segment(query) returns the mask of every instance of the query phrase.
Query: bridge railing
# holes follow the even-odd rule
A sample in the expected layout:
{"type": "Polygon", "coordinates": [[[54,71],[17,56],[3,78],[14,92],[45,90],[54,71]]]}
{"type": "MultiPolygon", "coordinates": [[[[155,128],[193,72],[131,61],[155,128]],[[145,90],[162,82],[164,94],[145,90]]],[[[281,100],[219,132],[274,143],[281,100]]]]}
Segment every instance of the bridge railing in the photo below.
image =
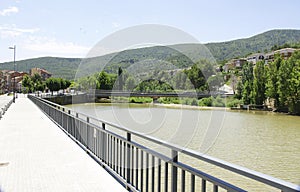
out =
{"type": "Polygon", "coordinates": [[[2,117],[11,105],[13,102],[13,98],[10,100],[5,104],[4,105],[0,110],[0,120],[2,117]]]}
{"type": "Polygon", "coordinates": [[[97,119],[84,114],[73,111],[67,108],[45,100],[32,96],[28,97],[47,115],[56,123],[73,139],[113,176],[130,191],[173,191],[197,191],[237,191],[241,192],[245,190],[231,184],[194,168],[186,163],[179,161],[178,157],[182,154],[186,155],[211,164],[238,174],[241,176],[247,177],[285,192],[300,191],[300,187],[295,185],[233,164],[178,146],[160,140],[109,122],[97,119]],[[166,155],[136,142],[132,138],[133,136],[161,146],[165,147],[170,151],[171,155],[166,155]],[[120,131],[124,132],[123,136],[107,129],[107,127],[112,127],[120,131]]]}

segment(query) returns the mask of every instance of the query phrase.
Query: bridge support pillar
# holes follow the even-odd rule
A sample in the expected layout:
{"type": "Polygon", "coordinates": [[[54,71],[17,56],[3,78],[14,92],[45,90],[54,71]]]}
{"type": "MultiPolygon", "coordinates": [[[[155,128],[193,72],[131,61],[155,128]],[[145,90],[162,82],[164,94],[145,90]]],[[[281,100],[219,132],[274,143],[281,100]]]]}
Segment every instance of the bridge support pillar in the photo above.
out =
{"type": "Polygon", "coordinates": [[[160,103],[158,101],[159,97],[152,97],[153,101],[153,103],[160,103]]]}

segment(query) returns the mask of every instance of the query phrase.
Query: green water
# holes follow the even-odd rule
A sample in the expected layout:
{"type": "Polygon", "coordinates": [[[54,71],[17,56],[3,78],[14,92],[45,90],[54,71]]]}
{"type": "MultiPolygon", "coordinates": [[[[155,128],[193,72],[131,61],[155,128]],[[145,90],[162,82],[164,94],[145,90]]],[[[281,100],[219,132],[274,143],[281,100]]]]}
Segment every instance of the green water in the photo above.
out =
{"type": "MultiPolygon", "coordinates": [[[[232,163],[296,184],[300,184],[300,117],[268,112],[249,112],[245,111],[241,112],[221,110],[205,110],[193,109],[171,108],[160,107],[151,105],[131,104],[80,104],[66,106],[78,111],[118,124],[154,137],[192,149],[226,161],[232,163]]],[[[263,186],[246,179],[238,177],[234,174],[219,169],[183,156],[178,158],[186,162],[195,167],[227,181],[251,191],[261,191],[263,186]]],[[[267,188],[262,191],[275,191],[271,188],[267,188]]],[[[161,151],[165,150],[158,147],[156,150],[161,151]]]]}

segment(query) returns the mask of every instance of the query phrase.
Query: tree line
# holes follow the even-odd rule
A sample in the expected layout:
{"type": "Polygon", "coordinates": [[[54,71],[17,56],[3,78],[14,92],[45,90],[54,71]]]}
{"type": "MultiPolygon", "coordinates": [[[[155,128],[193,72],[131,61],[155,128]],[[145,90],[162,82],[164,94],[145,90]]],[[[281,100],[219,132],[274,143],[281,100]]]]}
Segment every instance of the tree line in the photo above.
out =
{"type": "Polygon", "coordinates": [[[283,59],[280,55],[275,55],[274,62],[269,62],[265,65],[265,61],[261,61],[257,62],[255,66],[251,63],[247,63],[243,66],[242,71],[241,80],[238,84],[236,95],[237,99],[242,99],[243,103],[247,105],[249,104],[262,105],[267,103],[265,102],[271,102],[275,108],[279,111],[285,112],[289,112],[293,114],[300,114],[300,51],[294,52],[292,56],[287,60],[283,59]]]}
{"type": "Polygon", "coordinates": [[[223,81],[223,77],[221,73],[216,73],[213,64],[205,60],[203,60],[196,63],[191,67],[187,69],[181,69],[173,71],[171,70],[158,70],[147,71],[146,75],[145,73],[137,74],[130,74],[125,70],[119,67],[118,74],[110,73],[103,71],[96,73],[92,75],[80,78],[76,82],[76,87],[80,90],[98,89],[107,90],[125,90],[129,91],[150,92],[171,92],[175,90],[195,90],[199,92],[204,92],[215,91],[222,85],[223,81]]]}
{"type": "Polygon", "coordinates": [[[39,74],[35,74],[32,76],[25,75],[22,82],[22,86],[25,88],[24,92],[28,93],[32,93],[37,91],[41,91],[43,92],[47,90],[51,91],[53,96],[53,92],[55,91],[64,90],[71,86],[71,81],[61,78],[56,78],[52,77],[47,79],[48,80],[43,80],[41,76],[39,74]]]}

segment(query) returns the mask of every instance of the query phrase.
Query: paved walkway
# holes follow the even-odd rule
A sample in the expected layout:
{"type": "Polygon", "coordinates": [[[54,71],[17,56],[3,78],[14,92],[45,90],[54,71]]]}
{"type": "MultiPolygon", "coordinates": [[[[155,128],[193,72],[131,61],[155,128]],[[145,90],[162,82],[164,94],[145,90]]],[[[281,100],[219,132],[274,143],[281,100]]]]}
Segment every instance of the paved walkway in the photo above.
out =
{"type": "Polygon", "coordinates": [[[28,99],[21,95],[17,98],[16,103],[11,106],[0,121],[0,192],[32,192],[49,191],[76,192],[82,191],[91,192],[95,191],[99,192],[106,191],[127,191],[113,178],[50,120],[28,99]]]}

